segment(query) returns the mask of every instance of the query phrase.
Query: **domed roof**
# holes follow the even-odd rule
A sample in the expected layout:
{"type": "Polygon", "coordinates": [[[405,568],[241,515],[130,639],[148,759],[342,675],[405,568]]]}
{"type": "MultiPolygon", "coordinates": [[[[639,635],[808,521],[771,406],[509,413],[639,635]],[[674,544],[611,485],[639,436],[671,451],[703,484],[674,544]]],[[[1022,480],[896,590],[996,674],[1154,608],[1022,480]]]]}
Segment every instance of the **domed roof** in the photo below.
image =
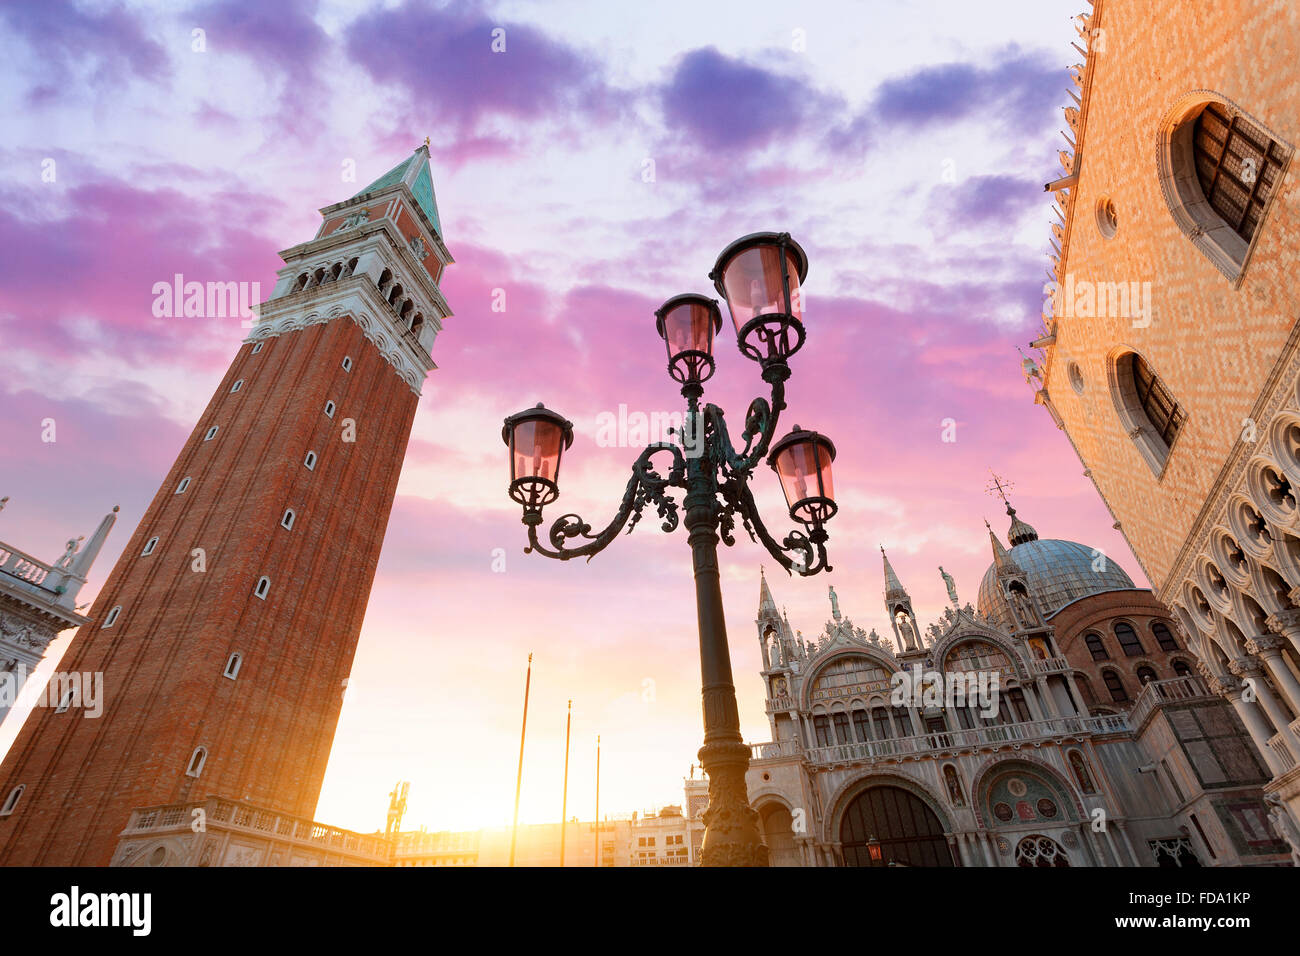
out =
{"type": "MultiPolygon", "coordinates": [[[[1094,561],[1102,555],[1093,548],[1077,542],[1059,539],[1039,539],[1033,528],[1015,516],[1014,509],[1007,507],[1012,520],[1010,539],[1013,545],[1006,553],[1022,572],[1045,617],[1049,617],[1071,602],[1088,595],[1115,590],[1136,589],[1134,582],[1117,563],[1107,557],[1097,562],[1101,566],[1094,571],[1094,561]]],[[[986,571],[979,589],[978,610],[1006,630],[1011,630],[1014,625],[1009,609],[998,585],[996,560],[986,571]]]]}

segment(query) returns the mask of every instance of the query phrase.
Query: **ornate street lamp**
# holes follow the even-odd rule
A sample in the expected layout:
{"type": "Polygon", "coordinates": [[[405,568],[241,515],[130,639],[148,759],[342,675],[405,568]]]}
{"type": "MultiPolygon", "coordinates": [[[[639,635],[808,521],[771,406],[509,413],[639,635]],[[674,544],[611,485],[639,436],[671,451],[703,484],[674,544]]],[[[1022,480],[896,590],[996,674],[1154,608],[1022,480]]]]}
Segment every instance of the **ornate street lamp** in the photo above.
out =
{"type": "Polygon", "coordinates": [[[762,379],[771,387],[771,400],[756,397],[747,410],[740,451],[735,450],[720,407],[701,403],[703,385],[714,373],[713,343],[722,321],[716,301],[697,294],[675,295],[656,311],[656,329],[666,346],[669,373],[680,385],[687,409],[681,434],[646,447],[636,459],[620,507],[606,528],[597,532],[576,514],[564,514],[549,527],[544,545],[538,533],[544,506],[557,499],[560,457],[572,441],[572,424],[540,405],[506,418],[502,434],[511,457],[510,496],[521,505],[530,543],[524,550],[563,560],[596,555],[626,527],[632,531],[647,505],[653,505],[666,533],[679,526],[678,504],[668,489],[683,489],[684,521],[693,558],[700,645],[705,736],[699,759],[710,780],[701,863],[707,866],[766,866],[768,859],[756,812],[750,807],[745,782],[750,753],[741,735],[724,619],[717,555],[718,540],[734,546],[735,520],[785,568],[807,576],[828,570],[825,525],[836,511],[830,470],[836,449],[827,437],[798,427],[773,444],[790,369],[786,361],[805,341],[799,288],[807,273],[807,257],[788,234],[760,233],[728,245],[711,274],[733,317],[741,353],[760,363],[762,379]],[[778,543],[764,527],[748,484],[754,470],[765,458],[780,478],[791,518],[801,524],[778,543]],[[655,455],[669,456],[666,475],[655,470],[655,455]]]}

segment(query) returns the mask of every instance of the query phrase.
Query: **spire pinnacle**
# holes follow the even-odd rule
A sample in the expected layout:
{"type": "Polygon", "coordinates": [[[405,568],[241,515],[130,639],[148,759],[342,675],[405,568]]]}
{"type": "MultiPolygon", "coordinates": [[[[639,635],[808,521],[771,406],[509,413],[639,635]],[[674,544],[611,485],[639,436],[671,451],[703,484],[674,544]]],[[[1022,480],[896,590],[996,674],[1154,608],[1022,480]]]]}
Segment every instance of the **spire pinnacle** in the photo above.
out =
{"type": "Polygon", "coordinates": [[[885,597],[900,595],[904,597],[908,596],[906,591],[896,574],[882,546],[881,545],[885,583],[885,597]]]}
{"type": "Polygon", "coordinates": [[[760,571],[760,592],[759,611],[760,615],[769,611],[776,614],[776,606],[765,578],[765,573],[761,566],[760,571]]]}
{"type": "Polygon", "coordinates": [[[987,521],[985,521],[988,531],[992,549],[995,567],[999,573],[1012,573],[1019,572],[1019,568],[1012,557],[1004,547],[987,521]]]}

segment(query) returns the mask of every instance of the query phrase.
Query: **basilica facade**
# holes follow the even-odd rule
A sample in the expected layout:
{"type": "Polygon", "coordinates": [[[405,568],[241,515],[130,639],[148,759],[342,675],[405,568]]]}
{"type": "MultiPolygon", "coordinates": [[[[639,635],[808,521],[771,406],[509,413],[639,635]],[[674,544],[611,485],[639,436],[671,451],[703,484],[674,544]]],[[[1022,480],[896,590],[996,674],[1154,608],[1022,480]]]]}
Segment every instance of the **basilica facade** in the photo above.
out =
{"type": "Polygon", "coordinates": [[[923,632],[909,594],[884,555],[884,605],[890,624],[886,637],[853,624],[831,588],[831,616],[813,639],[792,627],[763,578],[757,618],[771,740],[754,746],[747,782],[775,866],[1197,866],[1286,865],[1300,858],[1300,840],[1282,811],[1264,800],[1269,768],[1235,710],[1199,676],[1183,632],[1165,607],[1101,552],[1076,542],[1043,538],[1009,506],[1008,547],[990,527],[991,559],[975,606],[958,602],[955,582],[944,572],[952,606],[923,632]]]}

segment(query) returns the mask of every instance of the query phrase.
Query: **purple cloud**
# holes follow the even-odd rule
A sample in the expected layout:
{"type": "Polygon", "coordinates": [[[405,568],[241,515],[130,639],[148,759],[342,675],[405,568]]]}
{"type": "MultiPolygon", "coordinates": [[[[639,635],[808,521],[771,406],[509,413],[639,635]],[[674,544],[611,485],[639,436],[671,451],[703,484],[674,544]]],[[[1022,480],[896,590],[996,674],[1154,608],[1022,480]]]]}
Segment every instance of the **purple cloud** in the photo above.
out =
{"type": "Polygon", "coordinates": [[[477,9],[439,9],[414,0],[409,0],[398,8],[368,12],[348,26],[346,45],[349,58],[368,72],[374,80],[403,88],[422,113],[432,113],[434,120],[453,124],[462,134],[473,131],[481,118],[489,116],[534,120],[568,112],[602,113],[615,99],[601,81],[602,68],[596,60],[530,26],[509,23],[477,9]]]}
{"type": "Polygon", "coordinates": [[[68,0],[35,0],[0,5],[0,16],[14,32],[23,37],[33,52],[39,56],[43,82],[33,87],[28,96],[34,105],[47,104],[74,84],[72,78],[77,66],[89,62],[95,64],[89,87],[116,86],[133,77],[155,82],[170,73],[163,46],[147,36],[141,23],[120,4],[100,12],[88,12],[68,0]]]}
{"type": "Polygon", "coordinates": [[[661,95],[664,117],[668,127],[683,131],[705,148],[727,151],[734,158],[734,151],[762,147],[783,135],[792,136],[806,125],[811,116],[824,110],[825,98],[804,81],[767,70],[724,55],[712,47],[692,50],[681,58],[661,95]]]}
{"type": "Polygon", "coordinates": [[[870,110],[881,122],[910,126],[922,126],[940,122],[953,122],[977,115],[1004,122],[1017,132],[1028,133],[1041,129],[1063,98],[1064,72],[1041,54],[1026,54],[1013,47],[991,67],[983,68],[971,63],[957,62],[925,67],[905,76],[881,83],[870,110]]]}

